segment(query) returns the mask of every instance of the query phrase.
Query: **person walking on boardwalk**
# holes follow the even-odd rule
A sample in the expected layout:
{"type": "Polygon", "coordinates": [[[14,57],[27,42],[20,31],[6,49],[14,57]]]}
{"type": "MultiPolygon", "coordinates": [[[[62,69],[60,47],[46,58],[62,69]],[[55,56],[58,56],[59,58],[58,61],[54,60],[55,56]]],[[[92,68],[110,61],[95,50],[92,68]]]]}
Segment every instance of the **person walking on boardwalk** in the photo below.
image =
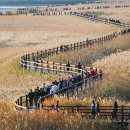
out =
{"type": "Polygon", "coordinates": [[[31,88],[29,94],[28,92],[29,103],[29,107],[32,108],[33,106],[34,96],[34,94],[31,88]]]}
{"type": "Polygon", "coordinates": [[[114,103],[112,115],[112,121],[115,117],[116,120],[119,120],[117,118],[118,106],[117,102],[115,101],[114,103]]]}
{"type": "Polygon", "coordinates": [[[70,66],[71,68],[69,61],[66,66],[68,72],[69,70],[70,72],[70,66]]]}
{"type": "Polygon", "coordinates": [[[90,72],[86,71],[85,76],[85,83],[89,82],[90,80],[91,75],[90,72]]]}
{"type": "Polygon", "coordinates": [[[96,104],[96,118],[99,118],[100,112],[100,106],[98,101],[96,104]]]}
{"type": "Polygon", "coordinates": [[[80,63],[79,61],[77,68],[78,66],[78,73],[80,73],[82,68],[81,64],[80,63]]]}
{"type": "Polygon", "coordinates": [[[38,104],[37,103],[39,94],[39,90],[37,89],[35,89],[34,93],[34,97],[35,107],[38,108],[38,104]]]}
{"type": "Polygon", "coordinates": [[[95,113],[96,115],[95,109],[96,111],[95,101],[93,100],[91,105],[92,115],[93,119],[95,119],[95,113]]]}

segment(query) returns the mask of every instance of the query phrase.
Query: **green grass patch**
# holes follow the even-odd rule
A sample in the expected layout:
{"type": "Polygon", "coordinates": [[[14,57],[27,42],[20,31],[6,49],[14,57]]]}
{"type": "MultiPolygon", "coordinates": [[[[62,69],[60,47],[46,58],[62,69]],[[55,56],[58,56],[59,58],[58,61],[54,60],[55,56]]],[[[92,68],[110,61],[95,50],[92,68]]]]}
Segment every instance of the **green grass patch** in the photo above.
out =
{"type": "Polygon", "coordinates": [[[44,78],[48,80],[53,80],[57,78],[60,78],[58,77],[60,76],[56,75],[42,74],[38,72],[34,72],[29,70],[24,70],[21,66],[20,61],[21,60],[18,59],[14,60],[9,63],[5,66],[4,67],[4,73],[6,73],[12,75],[12,74],[18,76],[18,77],[21,76],[25,76],[30,75],[28,76],[33,76],[41,78],[44,78]]]}

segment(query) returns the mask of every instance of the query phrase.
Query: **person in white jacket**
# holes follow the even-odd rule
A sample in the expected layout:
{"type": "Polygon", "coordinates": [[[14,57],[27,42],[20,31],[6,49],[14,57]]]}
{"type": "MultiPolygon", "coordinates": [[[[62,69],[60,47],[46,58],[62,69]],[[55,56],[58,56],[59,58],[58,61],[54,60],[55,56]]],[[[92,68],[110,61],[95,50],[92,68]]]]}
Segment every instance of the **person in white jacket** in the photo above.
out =
{"type": "Polygon", "coordinates": [[[55,94],[59,89],[59,87],[58,86],[54,84],[51,88],[50,90],[50,94],[55,94]]]}

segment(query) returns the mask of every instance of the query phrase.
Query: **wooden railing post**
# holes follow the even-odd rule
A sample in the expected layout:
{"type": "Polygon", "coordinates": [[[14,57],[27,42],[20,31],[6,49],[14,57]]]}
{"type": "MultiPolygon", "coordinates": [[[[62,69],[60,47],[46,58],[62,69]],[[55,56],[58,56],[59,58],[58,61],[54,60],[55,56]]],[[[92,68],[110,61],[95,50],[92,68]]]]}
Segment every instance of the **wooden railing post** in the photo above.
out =
{"type": "Polygon", "coordinates": [[[30,62],[30,54],[28,54],[28,59],[30,62]]]}
{"type": "Polygon", "coordinates": [[[56,71],[55,69],[57,75],[57,63],[55,67],[56,71]]]}
{"type": "Polygon", "coordinates": [[[70,47],[71,50],[73,50],[73,44],[71,44],[70,47]]]}
{"type": "Polygon", "coordinates": [[[29,104],[28,103],[28,95],[26,95],[26,105],[27,109],[29,104]]]}
{"type": "Polygon", "coordinates": [[[53,72],[55,68],[55,62],[53,62],[53,72]]]}
{"type": "Polygon", "coordinates": [[[42,50],[40,56],[43,57],[43,52],[42,50]]]}
{"type": "Polygon", "coordinates": [[[20,99],[18,99],[17,102],[18,105],[20,105],[20,99]]]}
{"type": "MultiPolygon", "coordinates": [[[[22,95],[20,98],[20,102],[19,103],[21,107],[22,105],[22,95]]],[[[22,108],[21,109],[22,111],[22,108]]]]}
{"type": "Polygon", "coordinates": [[[32,53],[32,60],[34,61],[35,60],[34,57],[34,53],[32,53]]]}
{"type": "Polygon", "coordinates": [[[123,126],[124,122],[124,106],[122,104],[121,109],[121,126],[123,126]]]}
{"type": "Polygon", "coordinates": [[[38,62],[34,62],[34,67],[35,71],[34,69],[35,73],[37,69],[36,63],[38,62]]]}
{"type": "Polygon", "coordinates": [[[41,75],[43,72],[43,61],[41,59],[41,75]]]}
{"type": "Polygon", "coordinates": [[[37,50],[37,55],[38,57],[39,53],[37,50]]]}
{"type": "Polygon", "coordinates": [[[71,110],[71,112],[74,113],[74,109],[72,105],[71,110]]]}
{"type": "Polygon", "coordinates": [[[57,46],[56,51],[57,56],[58,54],[58,50],[59,48],[57,46]]]}
{"type": "Polygon", "coordinates": [[[79,106],[77,104],[77,112],[79,112],[79,106]]]}
{"type": "Polygon", "coordinates": [[[76,47],[75,48],[76,44],[74,42],[74,51],[76,47]]]}
{"type": "Polygon", "coordinates": [[[44,51],[46,56],[47,54],[49,57],[49,53],[48,55],[47,50],[44,51]]]}
{"type": "Polygon", "coordinates": [[[62,64],[60,62],[60,71],[62,70],[62,66],[61,68],[62,64]]]}

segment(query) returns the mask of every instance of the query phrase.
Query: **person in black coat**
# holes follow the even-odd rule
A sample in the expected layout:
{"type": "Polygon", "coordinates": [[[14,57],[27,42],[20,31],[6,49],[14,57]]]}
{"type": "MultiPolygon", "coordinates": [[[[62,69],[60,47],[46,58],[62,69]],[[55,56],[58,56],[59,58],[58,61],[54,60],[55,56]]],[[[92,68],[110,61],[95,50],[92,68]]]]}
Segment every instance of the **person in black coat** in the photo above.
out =
{"type": "Polygon", "coordinates": [[[36,108],[38,108],[37,102],[39,97],[39,90],[37,89],[35,89],[34,94],[34,100],[36,108]]]}
{"type": "Polygon", "coordinates": [[[33,94],[32,90],[31,88],[29,94],[28,92],[29,104],[30,108],[32,108],[33,104],[34,96],[34,92],[33,94]]]}
{"type": "Polygon", "coordinates": [[[80,73],[82,68],[81,64],[80,63],[79,61],[77,68],[78,66],[78,73],[80,73]]]}
{"type": "Polygon", "coordinates": [[[114,103],[112,115],[112,120],[114,117],[117,121],[118,119],[117,118],[118,106],[117,102],[115,101],[114,103]]]}
{"type": "Polygon", "coordinates": [[[70,72],[70,66],[71,68],[69,61],[66,66],[68,72],[69,70],[70,72]]]}

